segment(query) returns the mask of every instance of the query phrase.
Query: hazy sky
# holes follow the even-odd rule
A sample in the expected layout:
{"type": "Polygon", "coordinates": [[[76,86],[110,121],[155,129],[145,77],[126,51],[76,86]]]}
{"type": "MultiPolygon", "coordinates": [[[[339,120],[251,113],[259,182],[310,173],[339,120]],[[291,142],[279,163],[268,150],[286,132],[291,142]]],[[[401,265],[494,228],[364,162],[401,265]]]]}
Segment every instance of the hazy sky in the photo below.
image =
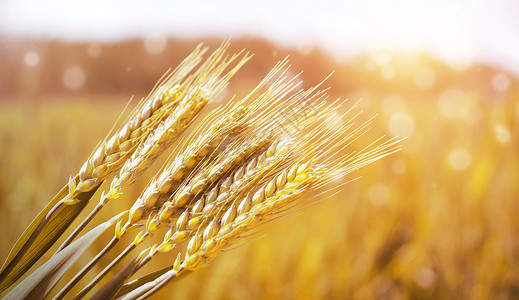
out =
{"type": "Polygon", "coordinates": [[[470,61],[474,59],[487,61],[515,71],[519,75],[519,1],[513,0],[423,0],[307,1],[302,0],[292,1],[269,0],[250,2],[241,0],[219,1],[188,1],[157,0],[143,1],[119,0],[98,0],[82,1],[60,0],[0,0],[0,34],[44,36],[78,40],[100,39],[107,40],[162,34],[189,37],[216,34],[227,36],[246,35],[261,35],[284,45],[319,44],[339,55],[348,55],[381,47],[395,48],[403,51],[425,50],[450,60],[470,61]]]}

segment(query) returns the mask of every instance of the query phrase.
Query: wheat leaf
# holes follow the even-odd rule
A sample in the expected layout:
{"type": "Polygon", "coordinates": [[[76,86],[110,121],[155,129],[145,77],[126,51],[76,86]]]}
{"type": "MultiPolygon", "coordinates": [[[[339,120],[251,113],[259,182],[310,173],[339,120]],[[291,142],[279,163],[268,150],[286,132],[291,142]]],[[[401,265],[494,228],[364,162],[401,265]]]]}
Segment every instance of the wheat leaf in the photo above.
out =
{"type": "Polygon", "coordinates": [[[68,183],[61,190],[29,225],[13,247],[1,270],[0,278],[0,292],[4,291],[12,285],[32,267],[38,260],[56,241],[63,233],[86,205],[97,189],[95,188],[88,192],[82,193],[78,196],[79,203],[65,206],[58,210],[43,227],[39,232],[35,232],[46,216],[55,206],[59,202],[68,195],[68,183]],[[27,244],[33,232],[36,235],[35,239],[31,244],[27,244]],[[27,250],[22,252],[24,245],[27,250]]]}
{"type": "Polygon", "coordinates": [[[103,232],[117,221],[126,211],[99,225],[58,253],[52,257],[45,263],[15,287],[4,299],[42,299],[49,293],[52,288],[61,278],[65,273],[75,262],[80,256],[103,232]]]}

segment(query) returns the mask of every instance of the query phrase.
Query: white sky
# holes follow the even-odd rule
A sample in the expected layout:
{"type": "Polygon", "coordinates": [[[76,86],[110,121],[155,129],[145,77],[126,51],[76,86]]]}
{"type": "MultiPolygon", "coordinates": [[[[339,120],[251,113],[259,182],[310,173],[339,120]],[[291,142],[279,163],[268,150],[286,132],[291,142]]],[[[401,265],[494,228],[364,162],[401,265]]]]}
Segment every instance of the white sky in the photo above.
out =
{"type": "Polygon", "coordinates": [[[225,36],[248,35],[259,35],[285,45],[294,45],[311,42],[321,45],[338,55],[349,55],[382,47],[407,51],[424,50],[451,60],[470,61],[474,59],[492,63],[519,73],[519,0],[384,0],[344,1],[321,0],[317,1],[298,0],[294,1],[269,0],[250,2],[242,0],[216,1],[194,1],[152,0],[146,1],[124,0],[95,0],[85,1],[63,0],[0,0],[0,34],[42,36],[78,40],[109,40],[160,34],[188,37],[204,36],[210,34],[217,34],[225,36]]]}

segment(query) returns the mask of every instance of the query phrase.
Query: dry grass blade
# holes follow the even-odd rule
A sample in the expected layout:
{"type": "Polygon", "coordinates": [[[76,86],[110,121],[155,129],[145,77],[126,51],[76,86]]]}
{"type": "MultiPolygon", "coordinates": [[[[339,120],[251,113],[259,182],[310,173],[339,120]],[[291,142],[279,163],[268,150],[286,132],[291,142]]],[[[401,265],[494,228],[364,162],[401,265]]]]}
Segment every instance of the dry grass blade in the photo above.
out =
{"type": "MultiPolygon", "coordinates": [[[[89,271],[96,265],[98,261],[116,245],[119,240],[117,237],[113,237],[111,241],[99,252],[96,255],[88,264],[84,267],[59,291],[53,299],[62,299],[89,271]]],[[[60,256],[60,253],[56,254],[60,256]]],[[[68,247],[65,248],[68,249],[68,247]]]]}
{"type": "Polygon", "coordinates": [[[121,300],[138,299],[145,299],[150,296],[166,284],[179,276],[178,271],[173,269],[169,269],[153,279],[148,281],[147,282],[132,290],[125,293],[120,293],[115,296],[121,296],[122,294],[121,300]]]}
{"type": "Polygon", "coordinates": [[[115,298],[120,298],[124,299],[123,296],[131,298],[135,298],[135,296],[139,296],[149,290],[156,285],[155,281],[169,271],[173,269],[173,266],[168,266],[166,267],[148,274],[124,284],[118,292],[115,298]]]}
{"type": "MultiPolygon", "coordinates": [[[[118,262],[119,262],[130,253],[134,250],[137,245],[138,244],[132,243],[124,250],[124,251],[119,254],[117,258],[116,258],[98,274],[95,278],[78,293],[74,298],[74,300],[78,300],[81,299],[86,296],[97,283],[106,276],[107,273],[111,271],[118,262]]],[[[65,296],[66,295],[60,293],[59,297],[55,297],[57,298],[61,298],[65,296]]]]}

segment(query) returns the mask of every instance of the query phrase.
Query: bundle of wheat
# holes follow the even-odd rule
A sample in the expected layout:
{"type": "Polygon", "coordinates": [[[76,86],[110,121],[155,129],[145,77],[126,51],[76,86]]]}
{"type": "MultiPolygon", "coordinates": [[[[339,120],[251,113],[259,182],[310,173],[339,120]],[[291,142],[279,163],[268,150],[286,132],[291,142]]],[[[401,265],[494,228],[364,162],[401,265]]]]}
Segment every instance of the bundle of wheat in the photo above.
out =
{"type": "Polygon", "coordinates": [[[302,204],[316,201],[322,193],[340,189],[343,184],[334,184],[338,178],[399,150],[400,139],[376,140],[362,149],[351,149],[353,141],[368,132],[370,121],[356,125],[355,104],[344,117],[336,112],[341,105],[340,101],[329,101],[325,90],[318,85],[309,89],[301,89],[297,76],[289,78],[287,59],[278,63],[250,94],[238,101],[232,100],[211,112],[182,143],[177,140],[200,113],[203,107],[218,96],[232,77],[251,56],[242,52],[228,57],[224,55],[228,47],[226,42],[202,63],[206,49],[200,46],[174,71],[168,74],[138,106],[125,123],[112,135],[103,140],[80,170],[56,196],[28,228],[14,247],[2,270],[0,277],[2,292],[11,289],[5,298],[64,298],[107,253],[114,252],[116,243],[126,243],[126,248],[74,297],[78,300],[88,295],[101,279],[122,264],[126,264],[91,296],[95,299],[144,299],[180,275],[194,271],[230,249],[266,224],[300,208],[302,204]],[[163,153],[174,144],[172,155],[130,207],[121,208],[122,212],[80,236],[85,227],[108,202],[116,199],[163,153]],[[80,213],[104,181],[117,172],[107,190],[102,192],[98,203],[57,249],[53,256],[21,282],[15,284],[45,252],[49,250],[80,213]],[[110,242],[58,291],[52,290],[90,244],[112,225],[116,229],[110,242]],[[137,271],[160,254],[167,257],[174,248],[177,252],[175,261],[152,273],[142,274],[137,271]],[[348,118],[347,122],[333,129],[328,123],[339,118],[348,118]],[[144,249],[130,260],[126,259],[141,244],[144,249]],[[135,274],[140,274],[138,279],[129,280],[135,274]]]}

